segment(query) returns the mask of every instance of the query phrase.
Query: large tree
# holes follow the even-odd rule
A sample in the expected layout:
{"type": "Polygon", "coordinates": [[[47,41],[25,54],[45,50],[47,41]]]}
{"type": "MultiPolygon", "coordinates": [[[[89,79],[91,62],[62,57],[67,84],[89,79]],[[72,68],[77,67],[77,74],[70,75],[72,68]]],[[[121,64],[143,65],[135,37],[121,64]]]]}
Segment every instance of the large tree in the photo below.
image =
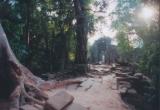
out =
{"type": "MultiPolygon", "coordinates": [[[[79,83],[82,81],[66,80],[61,82],[49,81],[45,81],[38,77],[32,74],[33,73],[29,70],[18,61],[13,52],[10,46],[6,36],[1,25],[0,26],[0,69],[0,87],[2,88],[0,92],[0,99],[9,99],[10,104],[8,109],[11,110],[19,110],[20,104],[20,102],[25,102],[25,99],[28,99],[39,105],[44,106],[45,106],[46,103],[45,103],[48,98],[47,94],[44,93],[43,91],[44,91],[59,87],[66,84],[66,85],[74,83],[79,83]],[[27,92],[26,90],[27,88],[27,92]]],[[[6,108],[1,108],[4,109],[6,110],[6,108]]]]}
{"type": "Polygon", "coordinates": [[[91,17],[89,14],[87,7],[89,7],[89,3],[90,4],[92,0],[73,0],[75,12],[76,26],[76,49],[75,64],[77,64],[78,67],[81,68],[80,71],[85,73],[87,70],[87,37],[89,30],[93,30],[90,28],[93,27],[89,24],[92,24],[90,20],[92,19],[89,20],[89,17],[91,17]],[[91,26],[89,29],[89,25],[91,26]]]}
{"type": "Polygon", "coordinates": [[[34,91],[35,89],[37,93],[34,94],[40,95],[38,96],[43,98],[41,99],[47,99],[47,97],[37,86],[38,82],[40,85],[39,80],[42,84],[42,82],[45,82],[39,78],[35,76],[24,66],[18,61],[13,52],[9,44],[6,36],[1,25],[0,26],[0,64],[0,85],[2,89],[1,88],[0,95],[0,99],[10,99],[11,103],[9,110],[19,110],[19,104],[20,96],[24,94],[26,97],[35,102],[41,105],[45,104],[41,101],[32,97],[33,96],[28,95],[28,94],[25,89],[26,87],[30,88],[34,88],[34,91]]]}

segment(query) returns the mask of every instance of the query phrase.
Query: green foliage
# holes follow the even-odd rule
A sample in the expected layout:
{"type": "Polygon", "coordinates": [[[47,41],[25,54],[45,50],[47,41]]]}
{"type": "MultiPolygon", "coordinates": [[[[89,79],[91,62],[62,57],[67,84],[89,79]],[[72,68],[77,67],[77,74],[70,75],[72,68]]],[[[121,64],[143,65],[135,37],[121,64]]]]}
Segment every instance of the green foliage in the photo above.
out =
{"type": "Polygon", "coordinates": [[[121,54],[127,54],[127,53],[131,52],[132,48],[130,45],[129,39],[126,33],[122,32],[118,32],[116,36],[118,44],[118,47],[121,54]]]}
{"type": "MultiPolygon", "coordinates": [[[[75,31],[76,24],[72,24],[76,17],[75,14],[75,9],[73,4],[73,0],[34,0],[36,1],[28,0],[2,0],[0,3],[0,19],[8,38],[12,48],[14,52],[20,61],[31,69],[36,73],[40,73],[56,71],[63,70],[65,66],[69,63],[75,61],[76,45],[76,29],[75,31]]],[[[93,31],[94,16],[87,10],[85,10],[86,24],[86,31],[89,32],[93,31]]],[[[80,0],[84,5],[84,9],[88,7],[93,0],[80,0]]]]}
{"type": "Polygon", "coordinates": [[[9,43],[10,43],[13,50],[16,55],[21,62],[24,63],[25,61],[25,59],[28,54],[28,49],[26,45],[22,41],[20,36],[21,36],[23,35],[22,24],[18,24],[11,22],[7,20],[2,20],[2,22],[3,28],[4,28],[9,39],[9,43]]]}
{"type": "Polygon", "coordinates": [[[139,64],[141,71],[145,72],[143,73],[148,73],[150,76],[153,72],[153,68],[157,67],[158,69],[160,66],[160,62],[159,64],[160,58],[160,54],[159,50],[160,48],[160,44],[155,42],[153,43],[147,44],[143,47],[143,51],[141,52],[143,52],[143,56],[140,61],[139,64]]]}
{"type": "MultiPolygon", "coordinates": [[[[114,20],[112,24],[112,27],[118,31],[116,37],[118,43],[118,47],[121,54],[123,55],[127,54],[131,58],[133,50],[135,50],[134,47],[132,47],[129,37],[131,35],[137,34],[139,38],[136,40],[139,42],[141,42],[141,56],[144,55],[144,59],[145,58],[151,55],[150,54],[146,54],[146,52],[154,50],[152,47],[153,42],[158,39],[158,28],[156,20],[151,20],[147,22],[144,20],[138,17],[138,12],[139,14],[142,7],[141,7],[143,3],[139,0],[118,0],[115,12],[111,13],[117,17],[118,18],[114,20]],[[143,40],[143,44],[142,42],[141,40],[143,40]]],[[[143,67],[148,68],[149,65],[144,65],[140,64],[142,68],[143,67]]],[[[145,62],[144,64],[149,64],[145,62]]],[[[138,52],[137,54],[139,54],[138,52]]],[[[141,62],[143,62],[142,60],[141,62]]]]}
{"type": "MultiPolygon", "coordinates": [[[[123,55],[129,55],[130,63],[134,62],[138,63],[139,67],[138,68],[139,71],[144,73],[149,76],[152,80],[155,86],[157,92],[155,97],[156,101],[159,102],[158,100],[159,96],[160,74],[159,75],[160,69],[160,50],[159,52],[160,46],[160,41],[159,37],[160,33],[159,31],[160,27],[160,18],[154,17],[156,18],[151,18],[147,21],[138,17],[138,13],[140,13],[140,9],[143,8],[144,4],[147,3],[146,5],[150,5],[155,4],[152,6],[155,6],[154,8],[156,9],[156,5],[158,5],[153,3],[158,3],[159,7],[160,6],[158,0],[157,2],[153,2],[148,0],[140,1],[142,0],[118,0],[116,11],[112,13],[115,14],[117,18],[115,21],[113,21],[112,27],[118,31],[117,36],[118,46],[121,53],[122,51],[123,55]],[[130,44],[127,40],[127,36],[133,33],[131,32],[135,32],[132,34],[136,34],[140,37],[139,38],[143,40],[143,43],[141,43],[142,46],[138,49],[138,53],[136,50],[136,48],[132,48],[131,49],[130,44]],[[138,59],[134,60],[132,56],[133,56],[133,52],[136,57],[138,57],[138,59]]],[[[153,101],[154,100],[150,98],[151,96],[146,100],[151,100],[153,101]]],[[[155,108],[157,109],[159,105],[158,103],[157,104],[155,108]]],[[[154,16],[159,16],[160,11],[157,15],[154,16]]],[[[156,15],[156,12],[158,9],[155,12],[156,15]]]]}
{"type": "Polygon", "coordinates": [[[124,30],[128,31],[133,28],[129,28],[128,24],[132,23],[136,20],[135,19],[134,13],[139,6],[140,4],[140,0],[118,0],[116,8],[114,12],[111,13],[117,17],[117,19],[113,21],[112,26],[114,28],[118,30],[119,31],[124,31],[124,30]]]}

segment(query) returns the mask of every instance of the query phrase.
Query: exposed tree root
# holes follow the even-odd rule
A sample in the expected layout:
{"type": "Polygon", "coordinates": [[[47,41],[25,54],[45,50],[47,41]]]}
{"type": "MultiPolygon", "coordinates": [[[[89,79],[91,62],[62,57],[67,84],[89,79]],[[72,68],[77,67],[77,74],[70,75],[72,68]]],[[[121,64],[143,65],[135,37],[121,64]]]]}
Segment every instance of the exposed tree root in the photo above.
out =
{"type": "Polygon", "coordinates": [[[63,80],[65,81],[60,81],[54,82],[56,81],[52,82],[54,81],[48,81],[40,85],[39,88],[44,91],[48,91],[48,90],[60,88],[68,85],[75,84],[79,84],[83,81],[77,80],[63,80]]]}
{"type": "Polygon", "coordinates": [[[50,81],[45,81],[40,78],[36,76],[29,70],[18,61],[11,49],[6,36],[1,25],[0,26],[0,54],[0,61],[1,59],[0,66],[0,80],[3,80],[0,86],[7,87],[7,90],[6,88],[2,91],[0,91],[0,95],[3,96],[3,94],[7,95],[7,97],[9,97],[11,102],[10,106],[10,110],[19,110],[20,102],[20,97],[23,96],[33,102],[39,105],[41,105],[43,106],[48,98],[47,94],[46,94],[42,91],[46,91],[48,90],[62,87],[66,85],[77,83],[81,83],[81,81],[69,80],[62,81],[58,82],[50,81]],[[33,94],[35,95],[30,95],[29,93],[33,94]],[[27,88],[27,92],[26,90],[27,88]]]}

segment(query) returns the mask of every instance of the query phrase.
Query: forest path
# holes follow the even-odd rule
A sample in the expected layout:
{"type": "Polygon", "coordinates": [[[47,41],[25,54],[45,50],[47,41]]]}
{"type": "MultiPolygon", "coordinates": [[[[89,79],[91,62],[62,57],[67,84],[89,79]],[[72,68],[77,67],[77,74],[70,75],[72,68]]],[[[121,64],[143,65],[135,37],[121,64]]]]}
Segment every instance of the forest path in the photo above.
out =
{"type": "Polygon", "coordinates": [[[70,85],[63,88],[51,90],[52,91],[47,92],[49,96],[53,96],[55,94],[60,91],[66,91],[73,96],[75,97],[74,102],[75,102],[82,105],[90,110],[129,110],[129,108],[122,100],[120,96],[119,92],[116,88],[116,86],[117,88],[115,75],[110,73],[109,70],[110,67],[109,67],[105,65],[96,65],[93,67],[91,67],[91,73],[88,74],[92,76],[93,77],[84,78],[86,77],[78,78],[79,79],[84,81],[79,85],[77,84],[70,85]]]}

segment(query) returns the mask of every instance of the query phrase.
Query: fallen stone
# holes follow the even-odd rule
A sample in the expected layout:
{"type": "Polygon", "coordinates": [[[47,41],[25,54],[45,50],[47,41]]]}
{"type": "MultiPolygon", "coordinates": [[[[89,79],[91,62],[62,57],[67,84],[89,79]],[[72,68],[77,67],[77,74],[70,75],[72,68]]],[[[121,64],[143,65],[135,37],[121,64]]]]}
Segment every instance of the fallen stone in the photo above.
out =
{"type": "Polygon", "coordinates": [[[137,91],[134,89],[128,89],[127,93],[132,95],[135,96],[137,95],[137,91]]]}
{"type": "Polygon", "coordinates": [[[94,82],[95,81],[91,78],[89,78],[89,79],[80,84],[80,86],[77,90],[87,91],[87,90],[91,88],[94,82]]]}
{"type": "Polygon", "coordinates": [[[124,69],[120,67],[117,67],[116,70],[118,70],[122,71],[124,69]]]}
{"type": "Polygon", "coordinates": [[[117,64],[112,64],[112,68],[113,66],[115,69],[116,65],[117,64]]]}
{"type": "Polygon", "coordinates": [[[121,88],[119,88],[120,95],[121,94],[125,94],[127,92],[127,88],[125,87],[121,88]]]}
{"type": "Polygon", "coordinates": [[[142,79],[143,78],[143,74],[141,73],[135,73],[135,75],[134,76],[139,79],[142,79]]]}
{"type": "Polygon", "coordinates": [[[116,77],[118,82],[122,81],[131,82],[137,82],[139,80],[135,77],[133,76],[129,76],[127,77],[116,77]]]}
{"type": "Polygon", "coordinates": [[[67,88],[67,90],[76,90],[78,88],[79,84],[71,84],[73,85],[68,85],[67,88]]]}
{"type": "Polygon", "coordinates": [[[46,103],[45,106],[45,110],[62,110],[63,109],[73,102],[74,98],[74,97],[67,93],[68,92],[62,91],[60,92],[59,92],[52,97],[50,98],[49,99],[46,103]]]}
{"type": "Polygon", "coordinates": [[[116,77],[128,77],[128,74],[126,73],[115,73],[116,77]]]}
{"type": "Polygon", "coordinates": [[[87,108],[86,108],[81,105],[74,103],[73,103],[65,109],[63,110],[87,110],[87,108]]]}
{"type": "Polygon", "coordinates": [[[152,82],[151,79],[146,76],[143,76],[143,80],[142,81],[144,85],[151,86],[152,82]]]}
{"type": "Polygon", "coordinates": [[[39,109],[31,105],[24,105],[20,107],[20,110],[39,110],[39,109]]]}
{"type": "Polygon", "coordinates": [[[119,83],[119,87],[122,87],[131,88],[131,83],[123,81],[120,81],[119,83]]]}
{"type": "Polygon", "coordinates": [[[115,80],[114,78],[111,85],[111,89],[115,90],[118,89],[117,82],[116,78],[115,80]]]}

